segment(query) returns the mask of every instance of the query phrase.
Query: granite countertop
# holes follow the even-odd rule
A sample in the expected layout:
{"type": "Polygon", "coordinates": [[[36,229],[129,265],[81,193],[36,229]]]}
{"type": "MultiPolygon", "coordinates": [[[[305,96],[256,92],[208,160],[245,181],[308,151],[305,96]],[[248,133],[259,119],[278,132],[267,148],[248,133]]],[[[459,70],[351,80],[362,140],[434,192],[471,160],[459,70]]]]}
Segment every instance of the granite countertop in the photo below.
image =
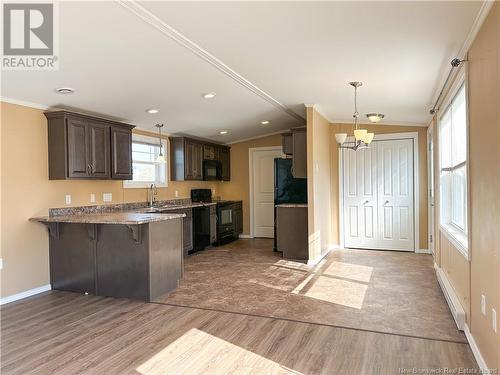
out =
{"type": "Polygon", "coordinates": [[[51,216],[38,217],[30,218],[30,221],[35,221],[45,223],[71,223],[94,224],[112,224],[135,225],[170,220],[184,217],[184,214],[171,214],[155,213],[133,212],[108,212],[104,213],[82,214],[51,216]]]}
{"type": "Polygon", "coordinates": [[[212,206],[217,204],[217,202],[204,203],[202,202],[198,202],[194,203],[190,203],[178,205],[169,205],[159,206],[149,207],[137,210],[139,212],[152,213],[157,212],[161,212],[177,210],[188,209],[192,208],[208,206],[212,206]]]}
{"type": "Polygon", "coordinates": [[[299,208],[308,207],[308,204],[306,203],[302,204],[288,203],[286,204],[279,204],[275,206],[278,208],[299,208]]]}

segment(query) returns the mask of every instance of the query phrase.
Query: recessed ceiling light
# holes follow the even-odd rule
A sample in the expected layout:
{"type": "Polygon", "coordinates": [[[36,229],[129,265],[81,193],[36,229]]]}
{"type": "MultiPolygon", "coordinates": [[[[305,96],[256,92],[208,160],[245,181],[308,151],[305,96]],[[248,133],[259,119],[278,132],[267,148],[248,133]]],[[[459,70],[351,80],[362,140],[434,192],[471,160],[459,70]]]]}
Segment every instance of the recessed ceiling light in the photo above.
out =
{"type": "Polygon", "coordinates": [[[56,91],[57,92],[61,94],[71,94],[75,92],[76,91],[72,88],[66,87],[60,87],[62,88],[57,88],[56,91]]]}
{"type": "Polygon", "coordinates": [[[210,93],[206,93],[202,94],[202,97],[206,99],[211,99],[215,97],[216,95],[216,93],[214,92],[208,92],[210,93]]]}
{"type": "Polygon", "coordinates": [[[265,121],[261,121],[262,126],[263,125],[266,125],[270,123],[270,121],[268,120],[263,120],[265,121]]]}
{"type": "Polygon", "coordinates": [[[147,109],[146,112],[150,114],[155,114],[159,112],[159,110],[157,109],[147,109]]]}
{"type": "Polygon", "coordinates": [[[228,133],[228,131],[225,130],[218,132],[222,135],[224,135],[228,133]]]}

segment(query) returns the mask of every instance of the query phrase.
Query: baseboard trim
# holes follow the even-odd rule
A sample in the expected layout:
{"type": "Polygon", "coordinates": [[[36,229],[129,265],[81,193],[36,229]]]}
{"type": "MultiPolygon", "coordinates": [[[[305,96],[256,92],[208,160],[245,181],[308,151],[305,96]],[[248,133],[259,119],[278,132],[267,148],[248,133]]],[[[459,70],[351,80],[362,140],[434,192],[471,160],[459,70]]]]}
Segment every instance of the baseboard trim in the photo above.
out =
{"type": "Polygon", "coordinates": [[[307,265],[314,266],[316,265],[328,255],[331,251],[335,249],[339,249],[341,247],[337,244],[331,244],[333,245],[329,245],[325,251],[321,254],[321,256],[313,260],[309,259],[307,262],[307,265]]]}
{"type": "Polygon", "coordinates": [[[481,370],[482,370],[484,374],[488,374],[490,372],[487,372],[489,369],[484,359],[481,354],[476,342],[467,324],[465,322],[464,328],[464,332],[477,363],[481,370]]]}
{"type": "Polygon", "coordinates": [[[239,237],[241,239],[249,239],[253,238],[253,236],[245,234],[240,234],[239,237]]]}
{"type": "Polygon", "coordinates": [[[48,284],[37,288],[32,289],[6,297],[0,299],[0,305],[8,304],[9,303],[29,297],[37,294],[51,290],[51,286],[52,285],[48,284]]]}
{"type": "Polygon", "coordinates": [[[432,254],[431,250],[427,249],[417,249],[416,248],[415,253],[420,254],[427,254],[431,255],[432,254]]]}
{"type": "Polygon", "coordinates": [[[465,312],[456,293],[453,288],[444,271],[440,268],[436,268],[436,273],[439,284],[442,290],[451,312],[457,326],[459,330],[464,330],[465,322],[465,312]]]}

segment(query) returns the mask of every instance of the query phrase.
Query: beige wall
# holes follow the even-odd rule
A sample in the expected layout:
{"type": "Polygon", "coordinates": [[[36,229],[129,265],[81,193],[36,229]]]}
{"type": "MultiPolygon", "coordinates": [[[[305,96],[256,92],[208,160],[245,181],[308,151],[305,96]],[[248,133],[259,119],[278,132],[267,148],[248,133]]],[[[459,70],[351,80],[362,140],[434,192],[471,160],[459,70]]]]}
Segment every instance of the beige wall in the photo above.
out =
{"type": "Polygon", "coordinates": [[[471,242],[471,288],[470,329],[487,363],[490,368],[500,368],[500,330],[495,334],[491,327],[491,307],[497,310],[497,325],[500,326],[500,153],[499,149],[500,141],[500,3],[496,1],[468,53],[469,65],[469,151],[471,242]],[[480,297],[483,293],[487,299],[487,315],[483,316],[480,311],[480,297]]]}
{"type": "Polygon", "coordinates": [[[308,220],[309,242],[309,259],[312,261],[316,260],[334,244],[334,225],[332,222],[332,207],[331,203],[332,195],[331,177],[332,165],[331,155],[332,147],[330,140],[330,125],[328,121],[311,106],[307,110],[307,152],[308,158],[307,162],[308,192],[308,220]]]}
{"type": "MultiPolygon", "coordinates": [[[[435,257],[435,261],[444,271],[459,298],[466,313],[466,321],[477,345],[488,367],[500,368],[500,332],[496,333],[492,330],[492,307],[497,311],[497,324],[500,324],[500,170],[500,154],[498,147],[500,139],[500,4],[496,1],[468,53],[469,156],[469,175],[470,261],[463,256],[439,230],[439,210],[436,210],[436,231],[439,235],[435,257]],[[480,307],[481,294],[486,296],[486,317],[481,314],[480,307]]],[[[439,138],[437,126],[433,120],[436,168],[435,173],[436,178],[435,191],[439,190],[439,154],[438,150],[439,138]]],[[[438,200],[435,207],[439,207],[438,200]]]]}
{"type": "Polygon", "coordinates": [[[220,195],[225,199],[243,200],[243,235],[249,235],[250,233],[249,178],[249,149],[252,148],[262,147],[281,146],[282,142],[281,135],[277,134],[233,144],[232,143],[230,152],[231,156],[231,181],[227,182],[221,182],[219,188],[220,195]]]}
{"type": "MultiPolygon", "coordinates": [[[[45,227],[41,224],[29,222],[29,217],[47,214],[50,207],[65,207],[65,194],[72,194],[72,205],[89,205],[90,193],[96,194],[97,204],[102,204],[102,193],[109,192],[113,194],[113,203],[140,201],[146,201],[147,193],[146,189],[124,189],[121,181],[48,181],[47,142],[47,122],[41,110],[1,102],[1,118],[1,256],[3,260],[3,269],[1,273],[1,296],[3,297],[45,285],[49,283],[48,255],[48,237],[45,227]]],[[[200,187],[216,189],[217,195],[219,183],[193,182],[170,182],[168,188],[159,188],[159,199],[175,198],[175,190],[179,191],[179,197],[189,197],[190,188],[200,187]]]]}
{"type": "MultiPolygon", "coordinates": [[[[418,196],[419,200],[419,241],[421,249],[428,249],[428,227],[427,206],[428,202],[427,197],[427,154],[426,150],[427,136],[427,127],[421,127],[401,126],[385,125],[362,125],[362,127],[376,134],[384,134],[408,132],[418,132],[418,140],[419,192],[418,196]]],[[[338,145],[335,140],[335,133],[352,133],[352,124],[330,124],[330,140],[331,146],[332,180],[331,184],[332,190],[332,206],[334,230],[334,240],[337,244],[339,240],[339,206],[339,160],[338,145]]]]}

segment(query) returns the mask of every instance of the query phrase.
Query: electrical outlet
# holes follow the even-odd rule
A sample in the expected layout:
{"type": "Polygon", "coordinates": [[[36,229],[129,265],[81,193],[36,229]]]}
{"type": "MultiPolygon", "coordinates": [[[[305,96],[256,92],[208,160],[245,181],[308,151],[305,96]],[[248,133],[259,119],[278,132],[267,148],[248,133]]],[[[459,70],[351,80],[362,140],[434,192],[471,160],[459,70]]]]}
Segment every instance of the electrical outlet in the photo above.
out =
{"type": "Polygon", "coordinates": [[[481,295],[481,312],[485,317],[486,315],[486,299],[485,295],[481,295]]]}
{"type": "Polygon", "coordinates": [[[106,202],[111,202],[112,200],[112,193],[103,193],[103,201],[106,202]]]}
{"type": "Polygon", "coordinates": [[[492,308],[492,327],[494,332],[497,333],[497,317],[496,310],[492,308]]]}
{"type": "Polygon", "coordinates": [[[70,205],[72,200],[71,199],[71,195],[67,194],[66,196],[65,194],[65,201],[66,205],[70,205]]]}
{"type": "Polygon", "coordinates": [[[176,198],[180,195],[179,194],[178,190],[175,190],[175,196],[176,198]]]}
{"type": "Polygon", "coordinates": [[[90,203],[95,203],[96,201],[96,197],[94,193],[93,193],[91,194],[90,195],[90,203]]]}

